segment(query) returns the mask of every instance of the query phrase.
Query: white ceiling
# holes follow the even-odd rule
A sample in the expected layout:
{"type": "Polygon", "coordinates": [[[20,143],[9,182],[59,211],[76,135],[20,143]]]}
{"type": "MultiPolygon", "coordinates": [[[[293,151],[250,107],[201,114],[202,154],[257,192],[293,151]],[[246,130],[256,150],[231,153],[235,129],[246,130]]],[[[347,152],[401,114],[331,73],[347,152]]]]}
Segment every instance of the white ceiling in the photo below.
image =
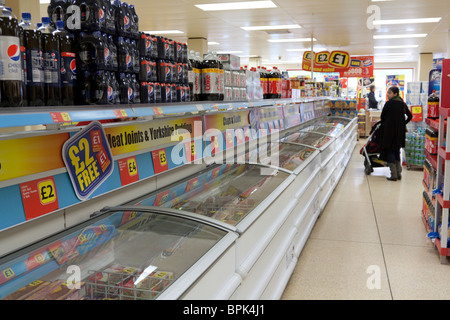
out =
{"type": "MultiPolygon", "coordinates": [[[[188,38],[203,37],[210,41],[219,42],[219,46],[211,46],[210,49],[218,51],[242,51],[241,56],[252,55],[260,56],[263,61],[301,61],[302,53],[286,51],[289,49],[310,48],[311,42],[297,43],[269,43],[267,39],[288,38],[315,38],[314,47],[329,50],[340,49],[348,52],[352,55],[359,55],[389,53],[411,53],[404,61],[418,61],[420,53],[433,53],[438,57],[446,57],[450,24],[450,0],[399,0],[376,2],[369,0],[272,0],[278,8],[245,10],[213,11],[205,12],[193,5],[197,4],[227,2],[233,2],[233,0],[128,0],[135,5],[140,19],[140,31],[176,29],[185,32],[180,35],[165,35],[178,41],[188,42],[188,38]],[[410,25],[384,25],[377,29],[370,30],[366,24],[371,15],[367,10],[370,5],[379,6],[381,20],[416,18],[427,18],[442,17],[440,23],[433,23],[410,25]],[[299,24],[302,28],[289,30],[290,34],[269,34],[264,31],[246,31],[240,28],[246,26],[273,25],[299,24]],[[389,34],[407,34],[409,33],[428,33],[426,38],[383,40],[374,40],[372,35],[389,34]],[[374,49],[374,46],[397,45],[406,45],[417,44],[419,48],[409,49],[374,49]]],[[[392,56],[386,56],[382,59],[392,59],[392,56]]],[[[243,62],[249,58],[241,58],[243,62]]]]}

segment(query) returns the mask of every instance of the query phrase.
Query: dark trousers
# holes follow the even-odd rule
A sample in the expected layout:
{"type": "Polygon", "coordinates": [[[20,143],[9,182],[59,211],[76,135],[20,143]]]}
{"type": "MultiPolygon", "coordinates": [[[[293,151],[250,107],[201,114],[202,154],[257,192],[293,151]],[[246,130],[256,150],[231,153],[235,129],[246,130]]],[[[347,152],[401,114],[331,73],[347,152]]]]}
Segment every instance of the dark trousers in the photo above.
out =
{"type": "Polygon", "coordinates": [[[389,163],[393,163],[393,164],[397,162],[401,161],[400,152],[400,150],[396,151],[388,151],[387,154],[387,162],[389,163]]]}

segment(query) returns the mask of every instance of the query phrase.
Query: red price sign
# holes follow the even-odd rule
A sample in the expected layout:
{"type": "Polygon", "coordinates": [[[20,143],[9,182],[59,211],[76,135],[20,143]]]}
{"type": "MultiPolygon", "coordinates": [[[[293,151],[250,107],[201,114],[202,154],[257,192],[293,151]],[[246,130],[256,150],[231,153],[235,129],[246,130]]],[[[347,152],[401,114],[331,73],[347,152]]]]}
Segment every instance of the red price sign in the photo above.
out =
{"type": "Polygon", "coordinates": [[[27,182],[20,184],[20,187],[26,218],[28,220],[39,217],[46,214],[59,209],[58,199],[57,198],[56,185],[53,177],[49,177],[43,179],[27,182]]]}
{"type": "Polygon", "coordinates": [[[161,149],[153,151],[152,150],[152,155],[153,163],[155,174],[161,173],[166,171],[169,169],[168,166],[168,161],[166,151],[165,149],[161,149]]]}
{"type": "Polygon", "coordinates": [[[195,141],[190,141],[192,142],[185,143],[186,157],[187,163],[190,163],[196,160],[197,160],[197,152],[196,148],[195,141]]]}
{"type": "Polygon", "coordinates": [[[139,176],[136,158],[134,156],[132,157],[127,158],[119,160],[118,159],[118,163],[120,174],[122,185],[123,186],[127,185],[131,183],[139,181],[139,176]]]}

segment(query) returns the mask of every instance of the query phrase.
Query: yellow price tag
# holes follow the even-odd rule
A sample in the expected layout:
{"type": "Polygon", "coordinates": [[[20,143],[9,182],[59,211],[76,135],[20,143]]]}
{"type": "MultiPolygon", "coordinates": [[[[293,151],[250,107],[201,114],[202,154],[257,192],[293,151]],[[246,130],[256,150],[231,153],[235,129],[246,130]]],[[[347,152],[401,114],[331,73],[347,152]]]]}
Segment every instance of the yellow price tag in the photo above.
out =
{"type": "Polygon", "coordinates": [[[9,278],[14,277],[15,275],[14,271],[10,268],[6,269],[3,272],[4,277],[8,279],[9,278]]]}
{"type": "Polygon", "coordinates": [[[52,180],[47,180],[39,182],[38,186],[39,196],[41,204],[45,205],[56,201],[56,197],[55,186],[52,180]]]}
{"type": "Polygon", "coordinates": [[[126,110],[122,110],[124,109],[120,110],[121,115],[124,117],[128,117],[126,110]]]}
{"type": "Polygon", "coordinates": [[[128,171],[130,176],[135,176],[138,172],[137,166],[136,162],[134,158],[129,158],[127,162],[128,166],[128,171]]]}
{"type": "Polygon", "coordinates": [[[71,119],[69,113],[66,112],[62,112],[61,115],[62,119],[67,122],[71,122],[71,119]]]}
{"type": "Polygon", "coordinates": [[[412,113],[414,114],[418,114],[422,113],[422,107],[418,106],[414,106],[416,107],[412,107],[412,113]]]}
{"type": "Polygon", "coordinates": [[[161,150],[159,153],[160,165],[163,166],[167,165],[167,159],[165,150],[161,150]]]}

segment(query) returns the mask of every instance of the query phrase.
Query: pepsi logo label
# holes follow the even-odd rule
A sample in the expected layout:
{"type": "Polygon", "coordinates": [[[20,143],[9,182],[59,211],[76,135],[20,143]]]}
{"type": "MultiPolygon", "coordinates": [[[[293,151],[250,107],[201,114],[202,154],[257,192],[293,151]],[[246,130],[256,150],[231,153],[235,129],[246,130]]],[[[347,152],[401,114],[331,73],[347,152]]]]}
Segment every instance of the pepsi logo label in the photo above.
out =
{"type": "Polygon", "coordinates": [[[103,22],[105,19],[105,13],[103,9],[99,9],[99,18],[100,22],[103,22]]]}
{"type": "Polygon", "coordinates": [[[14,44],[13,44],[9,46],[7,50],[7,53],[10,59],[16,62],[20,60],[20,56],[21,52],[20,53],[20,48],[18,45],[14,44]]]}
{"type": "Polygon", "coordinates": [[[70,64],[70,68],[72,73],[75,74],[76,74],[76,59],[73,59],[70,64]]]}

